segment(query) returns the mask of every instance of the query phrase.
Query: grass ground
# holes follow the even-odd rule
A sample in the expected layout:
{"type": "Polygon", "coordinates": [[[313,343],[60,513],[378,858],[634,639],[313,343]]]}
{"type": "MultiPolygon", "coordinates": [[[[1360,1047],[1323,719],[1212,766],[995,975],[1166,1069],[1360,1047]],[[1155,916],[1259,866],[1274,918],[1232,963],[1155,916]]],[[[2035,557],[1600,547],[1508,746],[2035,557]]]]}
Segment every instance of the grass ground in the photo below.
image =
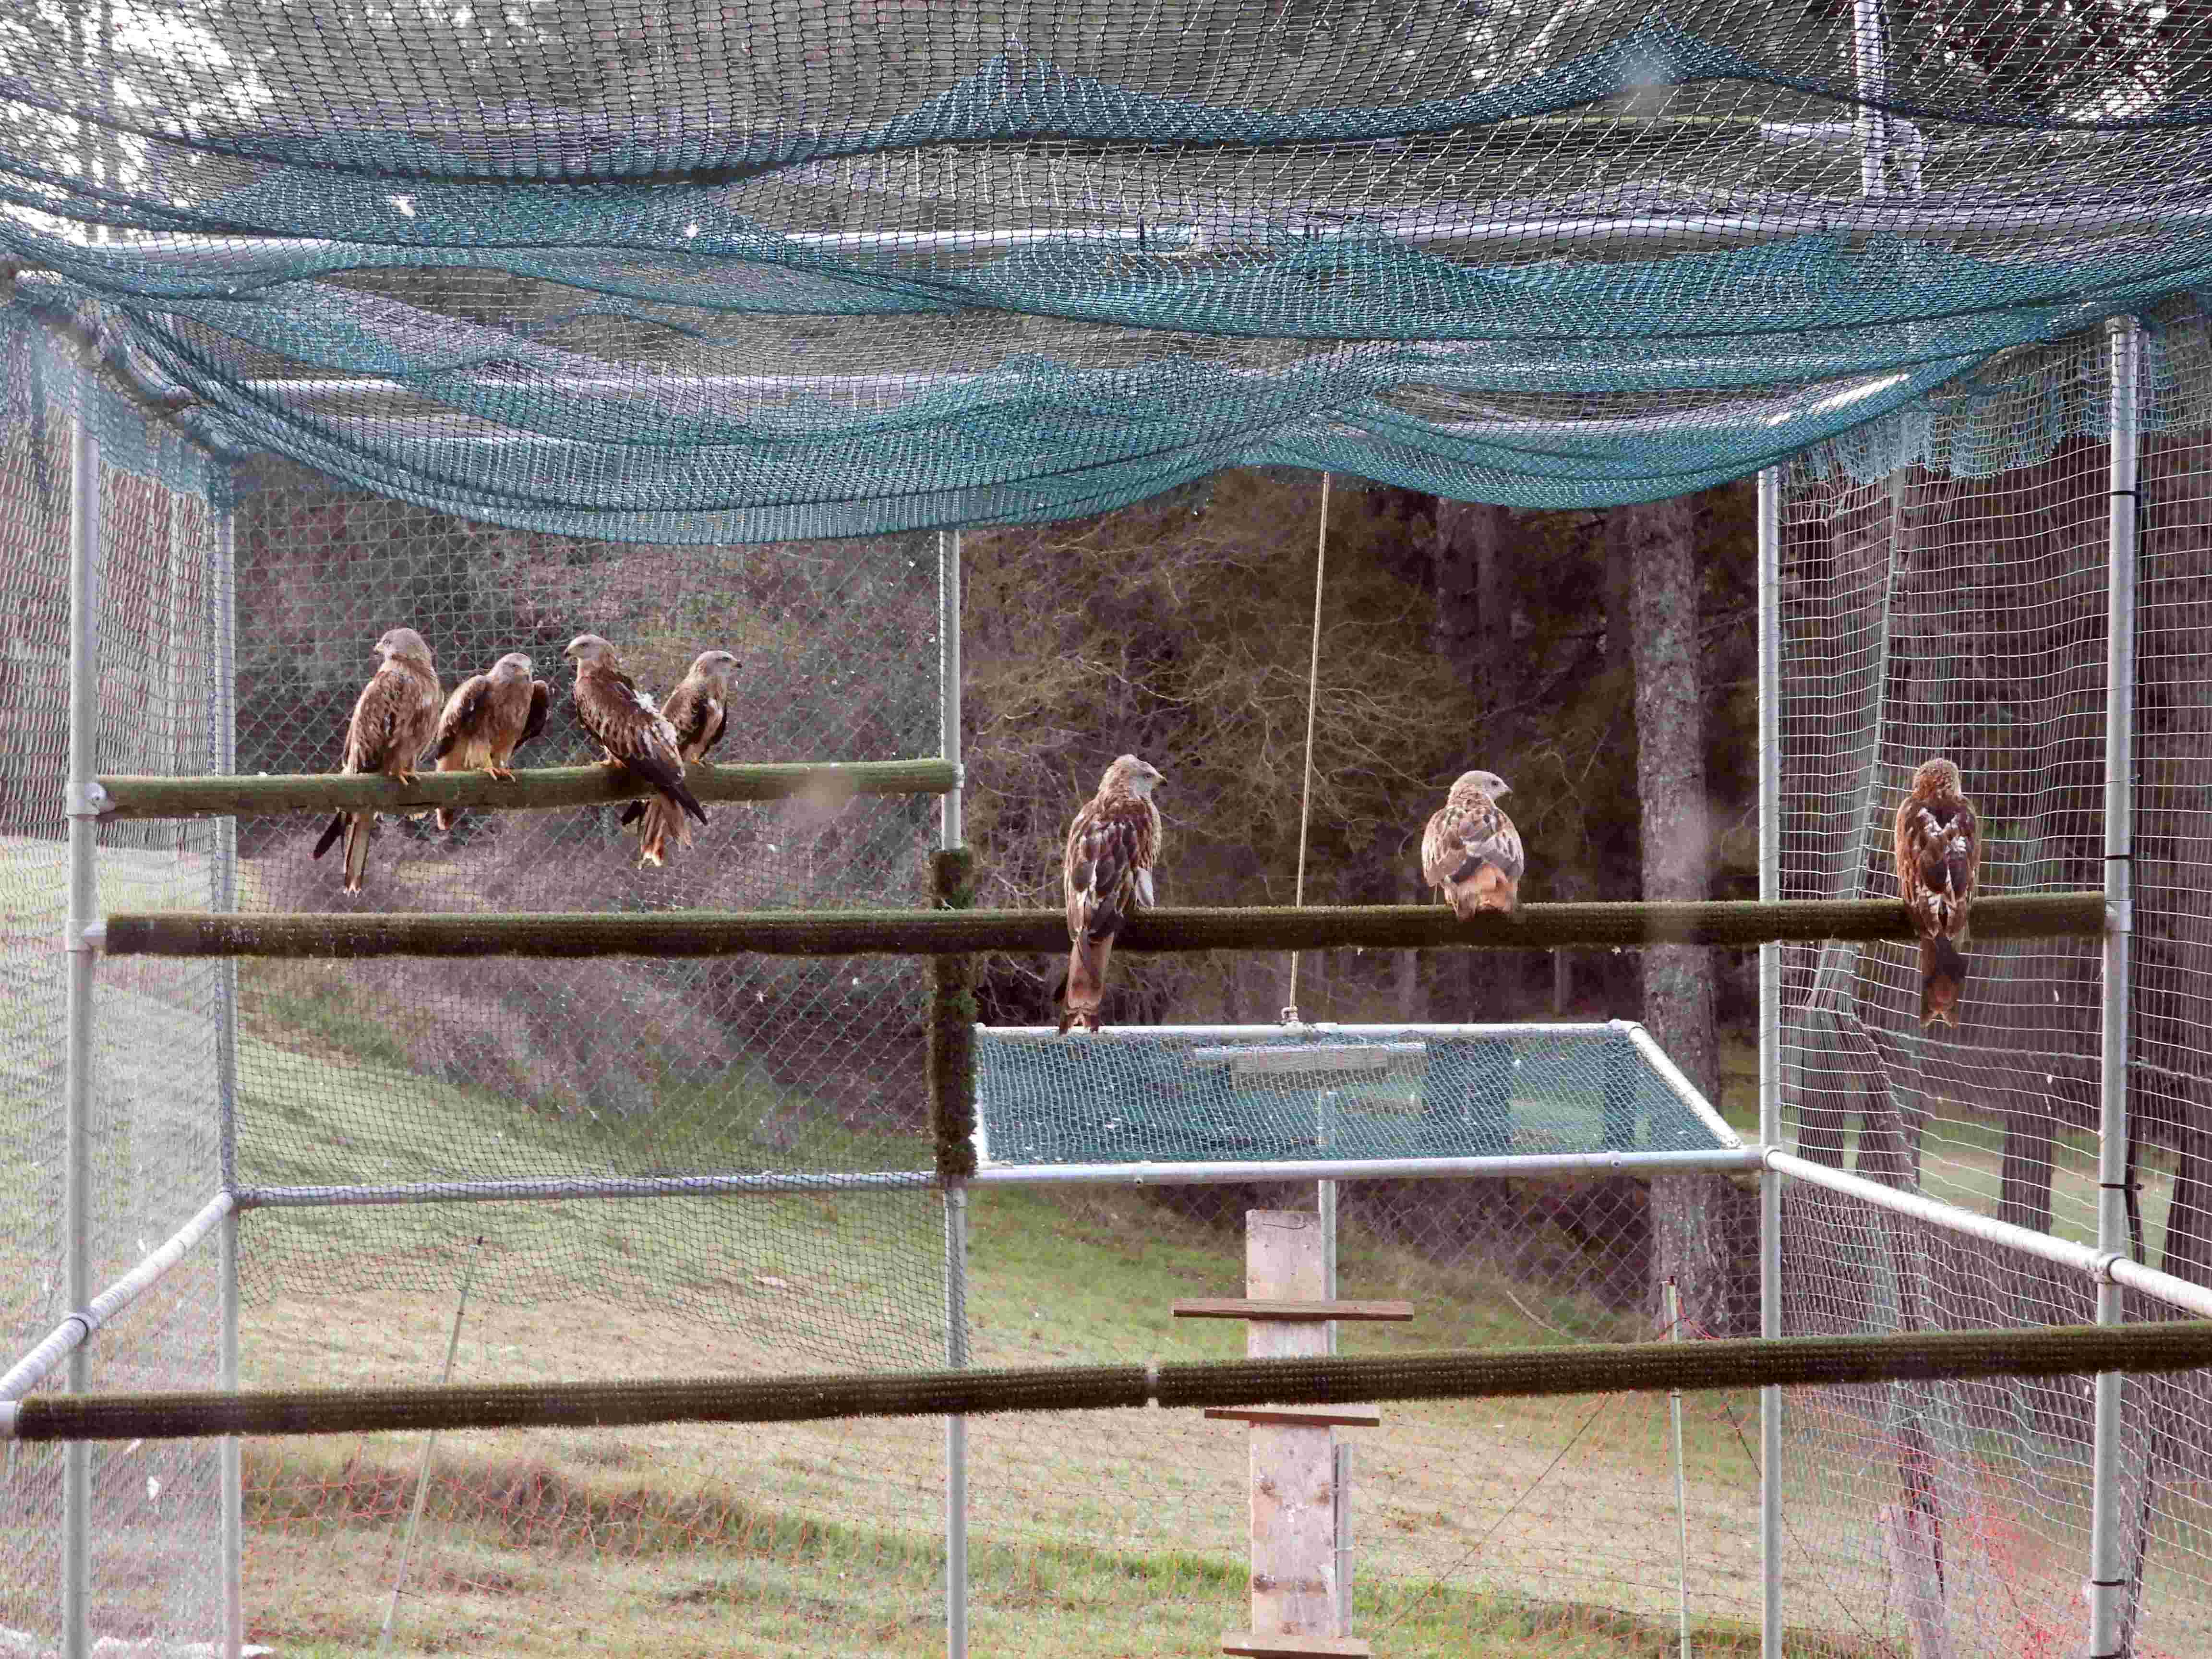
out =
{"type": "MultiPolygon", "coordinates": [[[[249,1217],[246,1255],[256,1273],[245,1334],[252,1383],[426,1381],[440,1373],[463,1273],[472,1284],[454,1373],[459,1378],[670,1374],[936,1362],[937,1202],[919,1195],[320,1210],[249,1217]]],[[[588,1642],[597,1651],[939,1651],[943,1431],[934,1421],[446,1437],[438,1446],[428,1510],[395,1627],[407,1650],[532,1653],[588,1642]]],[[[1382,1430],[1354,1436],[1359,1623],[1393,1655],[1544,1652],[1579,1659],[1657,1654],[1672,1640],[1679,1535],[1662,1400],[1612,1397],[1394,1407],[1382,1430]]],[[[1243,1618],[1243,1434],[1182,1413],[1135,1412],[976,1419],[969,1431],[975,1652],[1201,1652],[1243,1618]]],[[[975,1194],[969,1306],[980,1364],[1205,1357],[1239,1352],[1237,1328],[1167,1318],[1175,1297],[1234,1289],[1241,1253],[1235,1231],[1125,1193],[975,1194]]],[[[459,1138],[508,1147],[520,1166],[638,1167],[665,1147],[636,1119],[580,1126],[464,1088],[407,1077],[374,1048],[348,1060],[349,1024],[314,1001],[264,996],[240,1066],[247,1115],[291,1114],[306,1164],[316,1134],[345,1137],[348,1162],[401,1182],[428,1173],[459,1138]],[[325,1102],[371,1099],[376,1110],[341,1120],[325,1102]]],[[[420,1444],[375,1438],[255,1448],[249,1589],[259,1639],[337,1654],[372,1649],[388,1602],[420,1444]]],[[[1481,1261],[1442,1261],[1397,1244],[1346,1240],[1345,1290],[1413,1296],[1416,1324],[1346,1330],[1348,1352],[1617,1339],[1635,1323],[1554,1286],[1504,1284],[1481,1261]]],[[[1698,1395],[1685,1402],[1689,1597],[1705,1652],[1747,1651],[1756,1601],[1754,1409],[1747,1396],[1698,1395]]],[[[1887,1626],[1881,1577],[1838,1534],[1812,1529],[1787,1576],[1799,1607],[1848,1605],[1833,1626],[1887,1626]]],[[[758,1161],[744,1110],[690,1114],[686,1154],[739,1165],[758,1161]]],[[[851,1146],[855,1162],[915,1167],[919,1144],[851,1146]]],[[[1856,1637],[1807,1651],[1880,1654],[1856,1637]]]]}
{"type": "MultiPolygon", "coordinates": [[[[410,1652],[941,1652],[942,1427],[934,1422],[448,1436],[437,1443],[425,1519],[393,1621],[396,1647],[410,1652]]],[[[744,1201],[404,1207],[257,1213],[247,1220],[249,1384],[430,1381],[440,1374],[463,1277],[471,1282],[454,1376],[508,1380],[936,1363],[938,1211],[933,1199],[793,1196],[744,1201]]],[[[1662,1400],[1620,1398],[1395,1407],[1354,1443],[1358,1625],[1388,1655],[1526,1653],[1616,1659],[1672,1650],[1678,1520],[1662,1400]]],[[[977,1419],[970,1427],[975,1650],[979,1654],[1206,1652],[1243,1615],[1243,1433],[1177,1413],[1147,1412],[977,1419]]],[[[251,980],[240,1071],[249,1118],[286,1130],[264,1151],[265,1179],[312,1178],[335,1161],[383,1181],[422,1178],[468,1147],[535,1174],[761,1163],[748,1086],[686,1095],[679,1079],[650,1116],[579,1119],[416,1074],[384,1022],[307,976],[251,980]]],[[[1172,1298],[1234,1289],[1239,1253],[1235,1231],[1121,1194],[1002,1193],[975,1199],[970,1303],[980,1364],[1199,1357],[1236,1352],[1236,1329],[1166,1319],[1172,1298]]],[[[253,1635],[289,1653],[368,1654],[392,1601],[421,1441],[267,1442],[250,1449],[248,1584],[253,1635]]],[[[1801,1425],[1784,1595],[1808,1632],[1792,1650],[1853,1659],[1903,1652],[1878,1520],[1890,1483],[1868,1420],[1847,1414],[1801,1425]]],[[[1411,1295],[1418,1323],[1348,1333],[1349,1351],[1601,1340],[1632,1334],[1616,1313],[1562,1289],[1372,1240],[1346,1240],[1346,1291],[1411,1295]]],[[[1749,1652],[1757,1591],[1751,1401],[1700,1394],[1685,1401],[1688,1589],[1700,1652],[1749,1652]]],[[[2009,1505],[2028,1517],[1991,1556],[2021,1632],[2067,1627],[2084,1542],[2062,1518],[2080,1508],[2062,1473],[2042,1471],[2009,1505]]],[[[1996,1187],[1996,1138],[1967,1121],[1942,1128],[1943,1178],[1996,1187]]],[[[855,1167],[921,1167],[921,1144],[846,1135],[833,1160],[855,1167]]],[[[1749,1054],[1731,1051],[1723,1108],[1741,1129],[1753,1127],[1749,1054]]],[[[2059,1173],[2062,1214],[2071,1214],[2088,1160],[2070,1147],[2059,1173]]],[[[2199,1529],[2160,1542],[2185,1563],[2199,1529]]]]}

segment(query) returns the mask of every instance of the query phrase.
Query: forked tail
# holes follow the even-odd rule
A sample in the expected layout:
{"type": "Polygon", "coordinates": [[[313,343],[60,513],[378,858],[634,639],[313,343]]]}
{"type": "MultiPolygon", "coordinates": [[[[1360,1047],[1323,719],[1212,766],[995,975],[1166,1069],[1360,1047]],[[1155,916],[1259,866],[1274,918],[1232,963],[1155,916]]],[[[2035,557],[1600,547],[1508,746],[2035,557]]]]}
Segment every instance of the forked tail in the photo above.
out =
{"type": "Polygon", "coordinates": [[[1079,1024],[1087,1030],[1098,1030],[1107,973],[1114,941],[1111,933],[1099,937],[1081,937],[1072,944],[1059,1027],[1062,1034],[1079,1024]]]}
{"type": "Polygon", "coordinates": [[[1955,1028],[1958,1024],[1957,1008],[1968,969],[1965,957],[1950,939],[1938,936],[1923,938],[1920,944],[1920,964],[1923,982],[1920,1011],[1923,1027],[1939,1023],[1955,1028]]]}

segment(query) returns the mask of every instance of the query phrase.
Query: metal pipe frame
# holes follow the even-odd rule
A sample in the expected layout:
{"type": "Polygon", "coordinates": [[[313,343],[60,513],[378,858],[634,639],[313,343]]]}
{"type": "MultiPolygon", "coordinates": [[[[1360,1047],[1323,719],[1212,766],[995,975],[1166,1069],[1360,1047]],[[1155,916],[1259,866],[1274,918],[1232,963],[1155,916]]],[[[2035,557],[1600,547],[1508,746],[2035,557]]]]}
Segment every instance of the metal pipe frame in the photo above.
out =
{"type": "Polygon", "coordinates": [[[2198,1285],[2133,1261],[2127,1255],[2075,1243],[1917,1194],[1909,1193],[1776,1149],[1765,1153],[1767,1167],[1785,1176],[1881,1207],[1958,1234],[1995,1243],[2084,1275],[2101,1285],[2116,1285],[2134,1291],[2199,1318],[2212,1319],[2212,1286],[2198,1285]]]}
{"type": "MultiPolygon", "coordinates": [[[[963,846],[962,781],[963,755],[961,533],[957,529],[938,533],[939,594],[939,659],[940,757],[954,769],[954,785],[939,797],[940,850],[951,851],[963,846]]],[[[964,1416],[952,1415],[945,1419],[946,1564],[945,1593],[947,1659],[966,1659],[969,1644],[968,1425],[964,1416]]],[[[948,1182],[944,1189],[945,1357],[949,1369],[963,1369],[970,1360],[967,1316],[968,1197],[958,1182],[948,1182]]]]}
{"type": "MultiPolygon", "coordinates": [[[[979,1186],[1113,1185],[1140,1186],[1231,1184],[1245,1182],[1556,1176],[1747,1170],[1759,1168],[1759,1148],[1729,1147],[1711,1151],[1635,1152],[1429,1158],[984,1166],[968,1183],[979,1186]]],[[[230,1193],[237,1209],[371,1206],[409,1204],[747,1196],[864,1191],[927,1191],[939,1186],[934,1171],[805,1171],[641,1177],[551,1177],[519,1180],[429,1182],[409,1184],[240,1187],[230,1193]]]]}
{"type": "MultiPolygon", "coordinates": [[[[85,1310],[91,1301],[91,1152],[95,972],[99,957],[85,934],[98,917],[94,783],[99,661],[100,457],[87,406],[93,399],[88,377],[78,377],[78,409],[72,420],[70,573],[70,673],[66,811],[68,859],[66,1031],[64,1067],[64,1297],[72,1310],[85,1310]]],[[[90,1493],[88,1449],[71,1448],[64,1459],[63,1659],[85,1659],[89,1650],[89,1541],[90,1493]]],[[[91,1383],[82,1330],[66,1346],[68,1390],[86,1394],[91,1383]]]]}
{"type": "Polygon", "coordinates": [[[83,1302],[0,1377],[0,1401],[21,1400],[45,1381],[63,1361],[82,1355],[90,1339],[175,1267],[205,1236],[234,1212],[234,1200],[225,1192],[210,1200],[175,1234],[98,1295],[83,1302]]]}
{"type": "MultiPolygon", "coordinates": [[[[226,776],[236,771],[237,735],[236,660],[236,526],[234,508],[227,499],[211,507],[215,561],[210,586],[216,662],[209,714],[212,769],[226,776]]],[[[242,1444],[237,1437],[228,1437],[220,1450],[221,1566],[222,1586],[222,1659],[240,1659],[244,1641],[242,1444]]],[[[227,1195],[234,1187],[240,964],[230,959],[221,963],[217,986],[216,1068],[218,1119],[218,1177],[227,1195]]],[[[221,1310],[219,1376],[225,1390],[238,1389],[240,1306],[238,1214],[234,1202],[222,1218],[218,1253],[221,1310]]],[[[211,908],[220,913],[236,910],[238,827],[234,817],[216,818],[211,908]]]]}
{"type": "MultiPolygon", "coordinates": [[[[1759,474],[1756,523],[1759,897],[1771,902],[1780,895],[1780,514],[1782,474],[1771,467],[1759,474]]],[[[1778,1387],[1760,1389],[1759,1524],[1761,1566],[1761,1653],[1764,1659],[1783,1659],[1781,1436],[1784,1395],[1778,1387]]],[[[1771,940],[1759,946],[1759,1145],[1765,1150],[1781,1147],[1781,945],[1771,940]]],[[[1761,1337],[1771,1340],[1783,1335],[1780,1173],[1764,1161],[1759,1172],[1759,1275],[1761,1337]]]]}
{"type": "Polygon", "coordinates": [[[1641,1054],[1666,1086],[1724,1147],[1741,1147],[1742,1142],[1722,1116],[1640,1023],[1622,1020],[1607,1022],[1609,1028],[1626,1036],[1632,1047],[1641,1054]]]}
{"type": "Polygon", "coordinates": [[[1358,1159],[1293,1159],[1241,1162],[1134,1163],[1078,1165],[999,1165],[981,1167],[969,1181],[972,1186],[1119,1185],[1136,1187],[1337,1181],[1648,1176],[1757,1170],[1762,1155],[1759,1148],[1734,1147],[1708,1151],[1663,1152],[1614,1151],[1580,1153],[1358,1159]]]}
{"type": "Polygon", "coordinates": [[[790,1194],[932,1189],[939,1183],[933,1171],[920,1170],[909,1171],[811,1171],[708,1174],[666,1176],[583,1176],[506,1180],[449,1181],[375,1185],[338,1184],[234,1188],[238,1210],[388,1206],[406,1204],[714,1197],[740,1195],[770,1197],[790,1194]]]}
{"type": "MultiPolygon", "coordinates": [[[[2108,915],[2102,951],[2098,1248],[2101,1258],[2124,1262],[2130,1249],[2125,1204],[2129,1165],[2130,969],[2138,454],[2138,330],[2132,316],[2110,320],[2108,656],[2104,820],[2104,865],[2108,915]]],[[[2118,1659],[2122,1651],[2128,1551],[2120,1480],[2123,1372],[2100,1372],[2095,1376],[2094,1398],[2092,1568],[2087,1589],[2090,1617],[2088,1659],[2118,1659]]],[[[2097,1323],[2118,1326],[2126,1318],[2121,1283],[2109,1271],[2098,1283],[2097,1323]]]]}

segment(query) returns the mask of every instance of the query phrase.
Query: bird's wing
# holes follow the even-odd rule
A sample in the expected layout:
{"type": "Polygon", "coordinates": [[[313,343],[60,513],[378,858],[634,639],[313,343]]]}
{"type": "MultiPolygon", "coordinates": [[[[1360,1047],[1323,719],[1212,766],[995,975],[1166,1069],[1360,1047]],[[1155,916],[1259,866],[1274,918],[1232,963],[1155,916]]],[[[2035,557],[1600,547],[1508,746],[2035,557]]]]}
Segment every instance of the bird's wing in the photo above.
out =
{"type": "Polygon", "coordinates": [[[550,692],[549,684],[543,680],[533,680],[531,684],[528,714],[523,729],[515,744],[518,748],[541,734],[547,722],[550,692]]]}
{"type": "Polygon", "coordinates": [[[1064,857],[1063,884],[1071,937],[1099,937],[1115,931],[1132,911],[1151,902],[1152,872],[1160,836],[1157,811],[1148,801],[1124,793],[1095,797],[1078,814],[1070,829],[1064,857]]]}
{"type": "Polygon", "coordinates": [[[433,756],[442,760],[473,729],[483,717],[494,685],[487,676],[477,675],[465,681],[446,702],[436,728],[433,756]]]}
{"type": "Polygon", "coordinates": [[[641,780],[663,790],[680,788],[684,770],[672,727],[653,703],[626,675],[588,664],[576,683],[575,701],[580,719],[608,754],[641,780]]]}
{"type": "Polygon", "coordinates": [[[1896,827],[1896,864],[1900,898],[1923,937],[1953,937],[1961,931],[1966,908],[1978,879],[1978,826],[1971,807],[1962,800],[1941,800],[1913,794],[1901,805],[1896,827]]]}
{"type": "Polygon", "coordinates": [[[1947,851],[1947,872],[1961,911],[1972,901],[1978,885],[1979,843],[1978,818],[1971,804],[1961,798],[1953,821],[1951,842],[1947,851]]]}
{"type": "Polygon", "coordinates": [[[680,753],[689,761],[702,758],[721,737],[725,719],[724,706],[704,681],[688,677],[671,695],[662,712],[676,734],[680,753]]]}
{"type": "Polygon", "coordinates": [[[1424,836],[1424,875],[1432,885],[1448,885],[1469,879],[1486,864],[1498,869],[1509,884],[1517,884],[1526,866],[1522,840],[1511,821],[1494,802],[1485,799],[1463,811],[1447,807],[1432,817],[1424,836]]]}
{"type": "Polygon", "coordinates": [[[347,773],[368,774],[412,765],[425,736],[420,705],[422,692],[416,676],[395,663],[380,668],[360,693],[349,726],[343,765],[347,773]]]}

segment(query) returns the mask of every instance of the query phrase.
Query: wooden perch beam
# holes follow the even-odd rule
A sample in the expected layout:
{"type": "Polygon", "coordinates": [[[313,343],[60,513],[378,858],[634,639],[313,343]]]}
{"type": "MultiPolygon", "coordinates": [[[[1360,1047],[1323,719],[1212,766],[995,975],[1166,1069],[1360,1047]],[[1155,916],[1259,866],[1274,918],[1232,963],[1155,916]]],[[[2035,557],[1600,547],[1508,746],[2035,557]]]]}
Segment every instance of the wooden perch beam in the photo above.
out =
{"type": "MultiPolygon", "coordinates": [[[[198,912],[118,914],[108,917],[100,942],[109,955],[325,957],[518,956],[532,957],[914,955],[932,956],[995,951],[1055,952],[1066,950],[1066,920],[1058,911],[891,911],[484,915],[423,913],[210,914],[198,912]]],[[[1466,946],[1515,949],[1681,943],[1744,946],[1773,939],[1906,939],[1914,936],[1902,905],[1887,901],[1575,904],[1527,905],[1511,917],[1486,915],[1462,923],[1443,906],[1159,909],[1138,917],[1121,936],[1121,949],[1145,951],[1466,946]]],[[[2105,921],[2104,896],[2090,893],[1984,896],[1974,905],[1977,939],[2101,933],[2105,921]]]]}
{"type": "MultiPolygon", "coordinates": [[[[520,770],[512,783],[498,782],[482,772],[422,770],[411,787],[375,775],[298,775],[189,777],[105,776],[97,781],[110,801],[100,814],[102,820],[266,815],[366,809],[399,813],[440,806],[479,810],[546,810],[615,803],[639,798],[651,792],[626,773],[601,765],[520,770]]],[[[686,771],[686,783],[701,801],[769,800],[808,795],[833,804],[856,795],[945,794],[957,787],[956,769],[947,761],[933,758],[885,762],[729,765],[695,764],[686,771]]]]}

